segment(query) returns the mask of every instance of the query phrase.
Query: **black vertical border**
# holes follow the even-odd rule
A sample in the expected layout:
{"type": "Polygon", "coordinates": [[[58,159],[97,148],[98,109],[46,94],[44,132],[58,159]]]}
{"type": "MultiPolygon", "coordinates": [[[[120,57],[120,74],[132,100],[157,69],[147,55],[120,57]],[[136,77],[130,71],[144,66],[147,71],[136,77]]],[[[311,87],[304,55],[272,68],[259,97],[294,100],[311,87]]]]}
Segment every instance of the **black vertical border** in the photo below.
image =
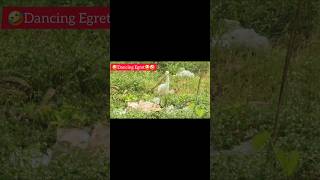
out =
{"type": "MultiPolygon", "coordinates": [[[[147,1],[139,0],[135,1],[123,0],[111,0],[111,7],[110,52],[111,62],[118,61],[210,61],[210,0],[196,2],[196,1],[181,0],[147,1]],[[162,19],[166,19],[167,26],[158,26],[158,22],[162,19]],[[192,17],[185,15],[185,14],[193,13],[192,17]],[[139,19],[138,23],[131,19],[139,19]],[[177,19],[182,20],[177,23],[177,19]]],[[[111,141],[110,174],[111,180],[124,179],[189,179],[210,180],[210,119],[111,119],[111,141]]]]}

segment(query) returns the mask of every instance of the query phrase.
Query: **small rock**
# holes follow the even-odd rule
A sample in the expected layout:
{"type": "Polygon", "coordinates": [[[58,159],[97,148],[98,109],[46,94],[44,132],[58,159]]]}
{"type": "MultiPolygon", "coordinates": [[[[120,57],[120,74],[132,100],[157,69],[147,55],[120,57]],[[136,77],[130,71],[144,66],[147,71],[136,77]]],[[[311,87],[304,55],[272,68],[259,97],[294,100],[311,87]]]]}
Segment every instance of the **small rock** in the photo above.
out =
{"type": "Polygon", "coordinates": [[[101,149],[107,152],[108,155],[110,152],[110,127],[99,123],[100,124],[95,125],[95,126],[92,132],[89,142],[88,149],[93,151],[101,149]]]}
{"type": "Polygon", "coordinates": [[[235,146],[232,148],[228,150],[223,150],[217,151],[212,148],[211,151],[211,156],[214,156],[218,154],[229,155],[253,155],[255,152],[254,148],[253,148],[250,140],[248,141],[243,142],[239,145],[235,146]]]}
{"type": "Polygon", "coordinates": [[[171,105],[167,107],[166,106],[165,110],[167,113],[171,113],[174,112],[175,108],[173,105],[171,105]]]}
{"type": "Polygon", "coordinates": [[[158,97],[156,97],[152,99],[151,102],[152,102],[156,104],[160,104],[160,98],[158,97]]]}
{"type": "Polygon", "coordinates": [[[113,112],[114,114],[123,115],[127,113],[127,111],[121,108],[117,109],[114,109],[113,112]]]}
{"type": "Polygon", "coordinates": [[[33,168],[37,168],[41,166],[48,166],[51,160],[52,156],[52,152],[49,148],[47,151],[47,154],[36,152],[33,154],[31,155],[33,156],[31,162],[31,164],[33,168]]]}
{"type": "Polygon", "coordinates": [[[128,102],[128,105],[127,110],[135,110],[143,112],[153,112],[160,111],[161,109],[160,105],[158,104],[146,101],[139,100],[141,101],[137,102],[128,102]]]}
{"type": "Polygon", "coordinates": [[[30,166],[30,164],[32,168],[38,168],[42,166],[48,166],[52,158],[52,152],[50,148],[49,150],[48,148],[47,153],[43,153],[38,149],[32,148],[30,149],[21,149],[11,153],[9,159],[10,163],[15,167],[21,167],[30,166]]]}
{"type": "Polygon", "coordinates": [[[67,143],[72,147],[76,147],[82,149],[83,149],[87,148],[89,142],[90,136],[89,134],[86,130],[74,128],[64,129],[65,128],[61,128],[57,130],[57,140],[56,144],[62,143],[60,144],[67,143]]]}
{"type": "Polygon", "coordinates": [[[254,153],[255,152],[252,146],[251,141],[244,141],[246,142],[242,142],[240,145],[236,146],[233,147],[230,152],[231,154],[235,154],[250,155],[254,153]]]}

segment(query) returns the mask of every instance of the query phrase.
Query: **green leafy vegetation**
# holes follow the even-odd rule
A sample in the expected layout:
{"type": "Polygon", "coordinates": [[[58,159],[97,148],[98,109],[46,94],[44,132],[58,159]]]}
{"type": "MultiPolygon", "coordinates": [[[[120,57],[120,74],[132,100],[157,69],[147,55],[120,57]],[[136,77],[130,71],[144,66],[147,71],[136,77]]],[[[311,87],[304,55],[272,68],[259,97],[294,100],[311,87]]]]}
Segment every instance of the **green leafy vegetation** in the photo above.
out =
{"type": "Polygon", "coordinates": [[[299,160],[299,152],[295,151],[296,150],[289,152],[284,152],[284,151],[280,149],[276,149],[275,151],[277,159],[278,159],[283,170],[286,176],[288,177],[292,176],[294,172],[298,166],[299,160]]]}
{"type": "Polygon", "coordinates": [[[258,151],[264,148],[265,146],[271,138],[271,134],[267,131],[263,131],[253,137],[252,142],[254,149],[258,151]]]}

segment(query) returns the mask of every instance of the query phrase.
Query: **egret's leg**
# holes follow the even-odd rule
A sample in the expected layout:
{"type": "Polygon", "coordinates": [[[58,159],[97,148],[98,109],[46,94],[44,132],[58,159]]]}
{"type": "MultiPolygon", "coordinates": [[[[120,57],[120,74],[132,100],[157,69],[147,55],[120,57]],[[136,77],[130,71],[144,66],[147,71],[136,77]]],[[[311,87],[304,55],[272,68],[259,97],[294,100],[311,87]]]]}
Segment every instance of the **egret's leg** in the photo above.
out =
{"type": "Polygon", "coordinates": [[[164,98],[164,107],[168,106],[167,105],[167,95],[165,95],[164,98]]]}
{"type": "Polygon", "coordinates": [[[160,107],[162,108],[166,106],[166,96],[164,95],[165,96],[161,96],[160,99],[160,107]]]}
{"type": "Polygon", "coordinates": [[[160,104],[159,102],[160,107],[163,107],[163,96],[160,96],[160,104]]]}

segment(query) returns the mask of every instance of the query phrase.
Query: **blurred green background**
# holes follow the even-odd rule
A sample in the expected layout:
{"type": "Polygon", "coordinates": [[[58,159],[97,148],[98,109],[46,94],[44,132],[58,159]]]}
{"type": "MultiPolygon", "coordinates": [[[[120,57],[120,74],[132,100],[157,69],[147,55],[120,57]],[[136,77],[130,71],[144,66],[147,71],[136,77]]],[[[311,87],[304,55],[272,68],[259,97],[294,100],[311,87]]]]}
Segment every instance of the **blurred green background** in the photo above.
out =
{"type": "MultiPolygon", "coordinates": [[[[212,48],[211,63],[215,65],[212,71],[212,89],[216,94],[214,103],[216,106],[212,113],[211,144],[217,151],[231,150],[246,142],[258,133],[264,130],[272,131],[275,112],[278,99],[282,73],[287,50],[287,45],[289,33],[289,25],[294,19],[298,0],[275,0],[267,1],[245,0],[240,1],[234,0],[225,1],[219,0],[211,0],[211,29],[212,37],[218,37],[225,32],[220,23],[222,19],[228,19],[240,21],[244,28],[252,28],[258,33],[268,38],[272,43],[272,50],[266,54],[258,56],[252,55],[246,55],[242,56],[225,51],[212,48]]],[[[294,53],[294,57],[291,62],[285,94],[285,101],[280,114],[280,125],[278,142],[276,147],[285,149],[289,151],[296,150],[300,153],[299,164],[295,174],[288,179],[318,179],[320,176],[319,172],[320,164],[320,130],[320,112],[320,96],[319,92],[320,84],[319,77],[320,67],[319,54],[320,42],[320,2],[316,0],[305,1],[301,9],[301,20],[299,30],[300,34],[296,43],[299,48],[294,53]]],[[[241,154],[230,156],[222,154],[211,157],[211,179],[284,179],[288,178],[283,173],[279,162],[275,162],[273,166],[265,164],[265,152],[248,155],[241,154]]]]}
{"type": "MultiPolygon", "coordinates": [[[[0,130],[0,179],[109,179],[108,160],[105,154],[93,154],[81,152],[75,152],[69,156],[57,158],[47,167],[34,168],[27,166],[12,166],[8,158],[12,152],[28,149],[39,148],[44,152],[56,142],[56,129],[62,127],[89,127],[99,122],[107,122],[106,116],[107,110],[106,105],[107,99],[106,95],[108,74],[106,70],[106,65],[109,60],[109,31],[101,30],[1,30],[0,35],[0,130]]],[[[32,0],[1,0],[0,7],[9,6],[107,6],[109,1],[102,0],[32,0]]]]}

